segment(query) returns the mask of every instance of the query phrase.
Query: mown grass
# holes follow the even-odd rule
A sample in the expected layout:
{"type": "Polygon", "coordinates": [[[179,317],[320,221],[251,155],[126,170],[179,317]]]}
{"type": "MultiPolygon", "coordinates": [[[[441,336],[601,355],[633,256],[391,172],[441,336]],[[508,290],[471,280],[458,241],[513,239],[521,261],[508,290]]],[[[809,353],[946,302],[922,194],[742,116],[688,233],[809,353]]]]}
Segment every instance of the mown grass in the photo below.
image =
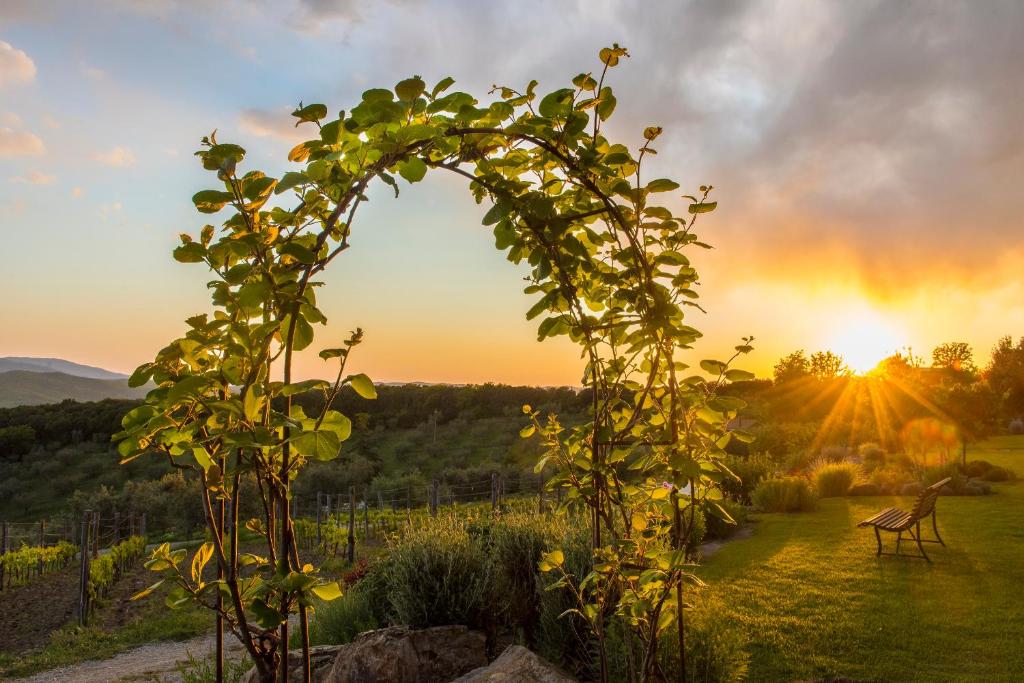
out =
{"type": "MultiPolygon", "coordinates": [[[[995,495],[977,497],[941,497],[938,503],[939,529],[948,546],[925,545],[933,561],[875,555],[875,537],[869,529],[857,529],[857,522],[892,504],[908,509],[913,499],[893,497],[824,499],[815,513],[754,515],[754,535],[726,545],[698,571],[728,608],[724,617],[738,622],[750,637],[751,681],[787,681],[843,676],[861,680],[908,681],[1024,681],[1024,482],[994,485],[995,495]]],[[[984,459],[1024,474],[1024,437],[998,437],[969,450],[968,459],[984,459]]],[[[883,535],[891,552],[896,537],[883,535]]]]}

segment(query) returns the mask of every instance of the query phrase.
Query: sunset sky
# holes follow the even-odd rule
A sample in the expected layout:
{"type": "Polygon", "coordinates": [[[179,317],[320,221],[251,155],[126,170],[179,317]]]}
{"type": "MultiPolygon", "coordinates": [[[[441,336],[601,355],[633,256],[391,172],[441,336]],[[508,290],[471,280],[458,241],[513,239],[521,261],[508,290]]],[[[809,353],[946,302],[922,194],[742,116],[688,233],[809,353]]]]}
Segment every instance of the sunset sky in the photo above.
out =
{"type": "MultiPolygon", "coordinates": [[[[178,233],[203,226],[189,198],[210,181],[191,154],[209,131],[250,150],[245,164],[278,176],[289,168],[287,149],[309,136],[293,128],[288,112],[300,101],[326,103],[332,112],[353,106],[364,90],[418,74],[431,84],[450,74],[461,88],[484,99],[492,83],[522,85],[536,77],[548,91],[597,66],[597,49],[618,41],[632,54],[610,77],[620,103],[607,135],[637,148],[648,124],[665,128],[650,175],[672,177],[686,189],[713,183],[720,208],[703,221],[700,235],[717,248],[698,259],[706,314],[691,321],[706,335],[694,357],[722,357],[743,334],[758,338],[746,367],[765,375],[779,356],[795,349],[835,349],[860,370],[901,346],[925,356],[941,341],[967,340],[983,360],[998,336],[1024,334],[1024,39],[1024,2],[613,2],[609,0],[487,2],[314,0],[209,2],[161,0],[86,3],[4,0],[0,7],[0,355],[54,356],[128,372],[184,330],[183,318],[207,309],[206,272],[171,260],[178,233]]],[[[537,343],[519,270],[505,261],[462,182],[440,177],[403,189],[400,200],[377,191],[355,229],[352,248],[333,264],[320,300],[330,321],[316,347],[332,345],[358,324],[367,332],[354,363],[376,380],[578,384],[582,366],[568,341],[537,343]]],[[[302,360],[300,375],[321,374],[316,356],[302,360]]]]}

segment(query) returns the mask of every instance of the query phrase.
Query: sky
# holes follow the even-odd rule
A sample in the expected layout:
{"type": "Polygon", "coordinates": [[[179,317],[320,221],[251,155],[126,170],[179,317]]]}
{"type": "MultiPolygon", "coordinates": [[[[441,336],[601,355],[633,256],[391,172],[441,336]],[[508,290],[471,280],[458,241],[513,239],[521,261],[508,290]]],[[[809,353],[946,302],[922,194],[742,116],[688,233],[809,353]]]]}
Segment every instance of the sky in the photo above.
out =
{"type": "MultiPolygon", "coordinates": [[[[644,126],[663,126],[650,176],[672,177],[686,189],[712,183],[720,208],[702,220],[701,236],[716,248],[696,258],[705,313],[689,321],[705,333],[692,359],[723,357],[744,334],[757,338],[745,367],[766,376],[778,357],[795,349],[833,349],[860,370],[904,346],[926,357],[939,342],[967,341],[982,362],[999,336],[1024,334],[1024,191],[1024,2],[817,2],[749,0],[696,2],[533,1],[321,0],[125,0],[94,3],[4,0],[0,9],[0,355],[53,356],[128,372],[185,331],[184,318],[208,309],[207,272],[171,259],[179,232],[196,232],[204,223],[189,198],[210,182],[191,153],[209,131],[248,149],[247,165],[277,176],[290,168],[286,150],[308,136],[293,128],[289,113],[300,100],[348,110],[368,87],[389,86],[415,73],[431,83],[452,75],[459,88],[485,99],[492,84],[521,86],[536,77],[542,91],[563,87],[577,73],[595,70],[598,49],[617,41],[631,54],[610,76],[619,104],[606,135],[639,148],[644,126]]],[[[315,346],[332,346],[359,325],[367,334],[352,364],[379,381],[578,385],[583,365],[565,338],[538,343],[522,290],[524,270],[506,262],[467,191],[455,178],[431,177],[393,197],[376,191],[355,229],[350,250],[329,269],[320,301],[330,321],[315,346]]],[[[328,373],[314,354],[299,360],[300,376],[328,373]]]]}

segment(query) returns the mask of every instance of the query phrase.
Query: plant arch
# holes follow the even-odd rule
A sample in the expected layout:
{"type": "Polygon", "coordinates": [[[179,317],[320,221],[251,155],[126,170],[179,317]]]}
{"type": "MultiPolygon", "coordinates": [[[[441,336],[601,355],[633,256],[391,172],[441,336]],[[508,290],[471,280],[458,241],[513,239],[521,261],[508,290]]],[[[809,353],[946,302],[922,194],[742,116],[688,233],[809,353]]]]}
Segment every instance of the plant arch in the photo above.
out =
{"type": "MultiPolygon", "coordinates": [[[[245,150],[209,136],[196,154],[222,184],[192,197],[200,213],[232,212],[219,228],[207,224],[196,238],[184,234],[173,255],[181,262],[205,263],[216,277],[209,283],[215,312],[189,318],[187,332],[132,375],[131,384],[156,383],[145,404],[125,416],[119,447],[125,461],[155,450],[176,466],[198,471],[211,538],[184,567],[185,552],[159,547],[148,564],[175,583],[169,603],[199,602],[211,608],[245,646],[264,682],[287,678],[288,616],[297,612],[308,666],[307,610],[312,594],[328,600],[341,592],[298,558],[289,511],[290,482],[306,460],[335,458],[352,427],[330,404],[344,384],[371,400],[376,393],[366,375],[345,375],[349,353],[362,339],[362,330],[319,356],[339,364],[335,382],[292,380],[293,355],[312,345],[315,325],[325,322],[315,297],[319,274],[350,246],[353,224],[371,182],[381,181],[399,191],[399,180],[416,183],[435,170],[464,177],[477,203],[490,203],[483,220],[510,261],[531,266],[527,294],[537,298],[526,317],[539,318],[538,339],[566,335],[579,346],[586,369],[582,382],[592,393],[590,421],[570,430],[526,407],[525,437],[539,431],[548,447],[537,467],[550,469],[549,485],[567,488],[566,504],[586,508],[592,532],[593,570],[586,576],[570,575],[558,550],[545,557],[540,569],[561,573],[560,582],[578,598],[578,611],[598,639],[602,677],[607,675],[605,632],[613,620],[628,627],[642,647],[633,672],[638,680],[659,676],[657,639],[675,623],[682,639],[682,586],[687,577],[685,543],[697,503],[714,505],[718,483],[731,475],[721,460],[739,401],[715,393],[725,382],[750,376],[720,361],[701,361],[705,375],[689,373],[679,357],[701,334],[684,320],[687,307],[697,308],[697,274],[684,251],[706,247],[692,230],[699,216],[714,209],[707,186],[691,197],[684,217],[654,202],[657,195],[680,187],[669,179],[643,180],[640,170],[662,128],[647,127],[638,151],[607,141],[601,130],[617,103],[604,77],[628,53],[617,45],[600,51],[601,71],[577,75],[571,86],[537,97],[535,80],[522,91],[496,86],[486,106],[467,93],[449,92],[450,77],[429,89],[419,76],[401,81],[392,89],[370,89],[353,109],[329,120],[326,105],[302,105],[292,114],[319,134],[291,150],[288,159],[303,166],[276,179],[259,171],[239,172],[245,150]],[[259,486],[262,516],[242,523],[238,517],[241,475],[252,475],[259,486]],[[238,524],[243,523],[266,540],[267,556],[238,555],[238,524]],[[308,416],[290,399],[308,390],[325,393],[323,413],[308,416]],[[204,581],[201,568],[215,558],[219,578],[204,581]],[[273,194],[292,198],[291,208],[267,205],[273,194]]],[[[736,355],[751,350],[746,338],[736,355]]]]}

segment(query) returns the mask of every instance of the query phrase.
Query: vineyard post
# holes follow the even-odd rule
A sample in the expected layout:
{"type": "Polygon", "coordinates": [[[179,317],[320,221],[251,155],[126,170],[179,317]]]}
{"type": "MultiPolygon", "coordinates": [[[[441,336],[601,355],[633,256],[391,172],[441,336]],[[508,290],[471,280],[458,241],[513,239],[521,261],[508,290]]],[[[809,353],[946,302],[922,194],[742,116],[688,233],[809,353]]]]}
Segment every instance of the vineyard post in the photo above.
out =
{"type": "Polygon", "coordinates": [[[364,519],[364,538],[368,540],[369,538],[370,530],[368,518],[368,497],[364,491],[363,503],[364,519]]]}
{"type": "MultiPolygon", "coordinates": [[[[38,544],[40,548],[45,548],[45,527],[46,525],[45,520],[40,520],[39,525],[39,542],[38,544]]],[[[38,564],[38,572],[41,576],[44,570],[44,563],[41,555],[38,564]]]]}
{"type": "Polygon", "coordinates": [[[142,513],[139,525],[139,535],[146,539],[146,513],[142,513]]]}
{"type": "MultiPolygon", "coordinates": [[[[3,522],[0,526],[0,555],[5,554],[8,550],[9,531],[7,522],[3,522]]],[[[0,562],[0,590],[3,590],[4,582],[4,564],[0,562]]]]}
{"type": "Polygon", "coordinates": [[[80,546],[79,609],[79,621],[82,625],[86,624],[88,613],[88,590],[90,537],[92,528],[91,511],[85,510],[83,514],[81,527],[80,546]]]}
{"type": "Polygon", "coordinates": [[[349,486],[349,514],[348,537],[348,561],[350,565],[354,563],[355,555],[355,490],[354,486],[349,486]]]}
{"type": "Polygon", "coordinates": [[[100,528],[101,512],[97,511],[94,515],[90,512],[90,517],[93,527],[91,534],[92,546],[92,553],[93,559],[98,559],[99,553],[99,544],[100,528]]]}
{"type": "Polygon", "coordinates": [[[322,492],[317,492],[316,511],[316,519],[317,531],[316,536],[318,545],[321,543],[322,533],[321,525],[322,521],[322,492]]]}
{"type": "Polygon", "coordinates": [[[120,537],[120,513],[115,510],[113,514],[113,528],[114,526],[112,545],[118,544],[120,537]]]}
{"type": "Polygon", "coordinates": [[[491,499],[492,511],[497,509],[498,499],[498,476],[496,473],[492,473],[491,478],[491,499]]]}
{"type": "Polygon", "coordinates": [[[433,479],[431,484],[429,496],[430,516],[436,518],[438,510],[438,483],[437,479],[433,479]]]}

